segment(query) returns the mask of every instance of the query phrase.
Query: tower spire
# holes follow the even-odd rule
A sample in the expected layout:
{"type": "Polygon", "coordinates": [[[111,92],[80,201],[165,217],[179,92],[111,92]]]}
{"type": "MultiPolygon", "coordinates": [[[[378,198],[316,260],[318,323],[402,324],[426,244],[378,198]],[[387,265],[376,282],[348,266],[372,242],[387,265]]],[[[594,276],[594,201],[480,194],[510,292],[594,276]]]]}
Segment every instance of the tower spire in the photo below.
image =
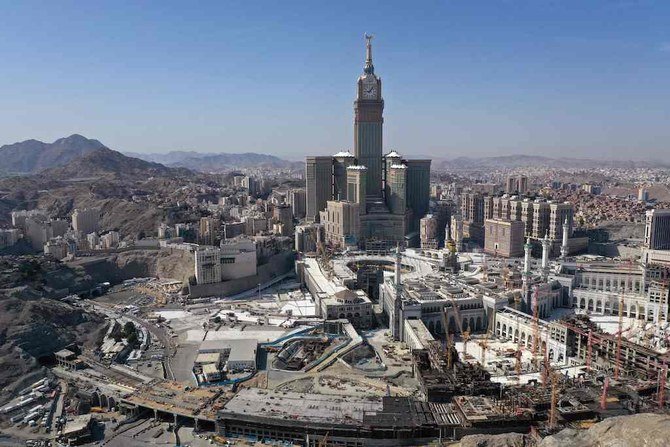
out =
{"type": "Polygon", "coordinates": [[[366,59],[364,72],[367,74],[374,74],[374,67],[372,61],[372,47],[371,42],[374,36],[373,35],[369,35],[365,32],[364,36],[366,40],[366,59]]]}

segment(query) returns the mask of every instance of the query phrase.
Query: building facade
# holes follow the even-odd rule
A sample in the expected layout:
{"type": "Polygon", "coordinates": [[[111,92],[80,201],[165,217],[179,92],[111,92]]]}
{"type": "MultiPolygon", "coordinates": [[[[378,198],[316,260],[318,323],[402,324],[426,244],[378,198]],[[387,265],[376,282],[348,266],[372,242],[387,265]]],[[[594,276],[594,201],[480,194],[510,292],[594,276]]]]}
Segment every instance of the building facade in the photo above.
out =
{"type": "Polygon", "coordinates": [[[664,210],[654,209],[646,212],[646,224],[645,229],[644,248],[652,250],[666,250],[670,249],[670,210],[664,210]]]}
{"type": "Polygon", "coordinates": [[[524,251],[523,247],[524,243],[524,226],[523,222],[519,221],[496,219],[487,219],[485,222],[485,244],[484,249],[486,253],[496,256],[509,257],[519,257],[523,255],[524,251]]]}
{"type": "Polygon", "coordinates": [[[83,235],[85,235],[99,231],[100,208],[87,208],[85,209],[75,209],[72,214],[72,226],[75,231],[83,235]]]}

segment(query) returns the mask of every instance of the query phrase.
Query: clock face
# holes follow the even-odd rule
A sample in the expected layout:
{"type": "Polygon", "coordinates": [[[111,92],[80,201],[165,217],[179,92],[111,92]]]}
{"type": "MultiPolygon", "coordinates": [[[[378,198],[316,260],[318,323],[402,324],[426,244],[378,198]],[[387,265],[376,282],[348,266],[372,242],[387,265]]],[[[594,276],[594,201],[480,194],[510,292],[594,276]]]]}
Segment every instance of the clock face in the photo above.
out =
{"type": "Polygon", "coordinates": [[[376,83],[374,84],[368,84],[364,83],[362,86],[362,94],[363,98],[368,99],[373,99],[377,98],[377,87],[376,83]]]}

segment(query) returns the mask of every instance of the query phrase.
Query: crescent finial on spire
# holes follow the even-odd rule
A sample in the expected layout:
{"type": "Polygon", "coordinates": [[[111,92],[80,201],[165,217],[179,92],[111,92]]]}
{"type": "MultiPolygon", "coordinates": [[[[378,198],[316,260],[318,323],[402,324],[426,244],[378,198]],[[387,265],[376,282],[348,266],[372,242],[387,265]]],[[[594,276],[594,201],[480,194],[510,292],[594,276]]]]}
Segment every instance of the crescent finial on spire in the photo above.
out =
{"type": "Polygon", "coordinates": [[[371,42],[374,36],[366,33],[365,32],[364,37],[366,40],[366,60],[364,73],[369,74],[374,74],[374,67],[372,61],[372,49],[371,42]]]}

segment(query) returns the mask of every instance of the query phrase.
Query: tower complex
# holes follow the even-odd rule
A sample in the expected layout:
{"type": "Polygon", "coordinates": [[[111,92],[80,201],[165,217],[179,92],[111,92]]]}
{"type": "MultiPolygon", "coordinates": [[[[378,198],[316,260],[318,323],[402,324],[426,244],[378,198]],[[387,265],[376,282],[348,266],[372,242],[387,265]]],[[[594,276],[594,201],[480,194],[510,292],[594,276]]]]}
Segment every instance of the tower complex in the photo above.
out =
{"type": "Polygon", "coordinates": [[[378,246],[387,248],[400,242],[404,243],[418,231],[418,221],[428,213],[430,190],[430,160],[406,160],[395,150],[383,155],[383,119],[384,101],[382,95],[382,80],[375,73],[372,56],[372,36],[366,35],[366,56],[364,69],[357,82],[357,92],[354,104],[354,137],[353,152],[343,151],[330,156],[306,157],[307,203],[307,220],[320,221],[324,226],[327,241],[335,245],[357,245],[367,248],[378,246]],[[350,219],[355,208],[358,222],[352,225],[343,225],[341,221],[345,216],[350,219]],[[351,228],[351,234],[341,234],[342,228],[351,228]]]}

